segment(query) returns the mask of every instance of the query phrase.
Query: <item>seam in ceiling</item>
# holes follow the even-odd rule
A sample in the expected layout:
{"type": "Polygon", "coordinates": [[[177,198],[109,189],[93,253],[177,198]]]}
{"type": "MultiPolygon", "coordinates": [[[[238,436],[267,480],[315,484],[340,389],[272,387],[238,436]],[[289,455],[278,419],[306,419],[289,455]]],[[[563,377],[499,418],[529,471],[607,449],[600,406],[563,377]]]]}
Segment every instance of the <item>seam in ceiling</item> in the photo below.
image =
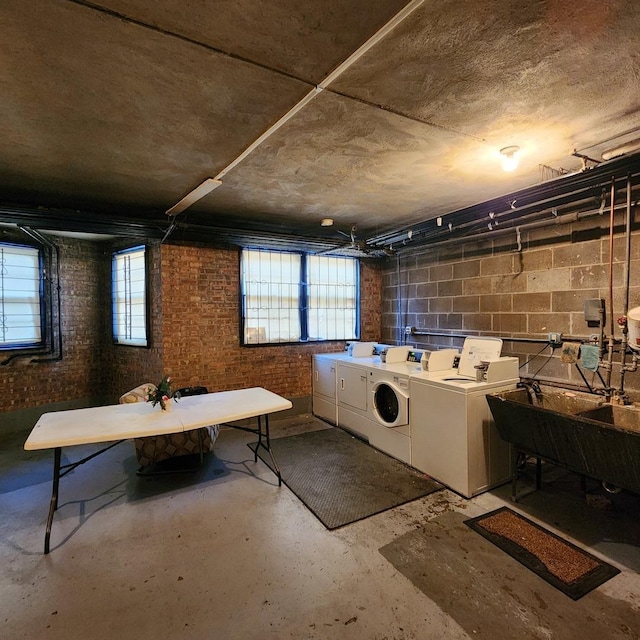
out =
{"type": "Polygon", "coordinates": [[[65,0],[68,2],[103,14],[134,25],[157,33],[161,35],[176,39],[206,50],[210,52],[260,68],[265,70],[309,85],[313,85],[313,83],[282,70],[274,68],[269,66],[233,53],[226,51],[192,38],[137,19],[126,15],[122,13],[85,0],[65,0]]]}
{"type": "Polygon", "coordinates": [[[390,32],[423,4],[425,0],[411,0],[408,4],[383,25],[379,30],[368,39],[323,79],[288,111],[255,140],[239,155],[214,176],[214,180],[220,180],[231,170],[238,165],[301,110],[338,78],[390,32]]]}
{"type": "MultiPolygon", "coordinates": [[[[412,121],[482,143],[487,144],[485,139],[432,122],[401,111],[329,88],[331,84],[416,10],[423,5],[425,0],[412,0],[408,3],[331,72],[317,84],[292,74],[223,50],[181,34],[142,21],[119,12],[85,0],[66,0],[71,3],[158,33],[205,49],[213,53],[251,65],[310,86],[310,91],[264,132],[244,149],[245,150],[208,180],[220,180],[230,171],[238,165],[272,135],[323,91],[327,90],[334,94],[412,121]]],[[[199,196],[195,193],[205,183],[201,183],[165,212],[169,216],[177,215],[193,204],[209,191],[199,196]]]]}

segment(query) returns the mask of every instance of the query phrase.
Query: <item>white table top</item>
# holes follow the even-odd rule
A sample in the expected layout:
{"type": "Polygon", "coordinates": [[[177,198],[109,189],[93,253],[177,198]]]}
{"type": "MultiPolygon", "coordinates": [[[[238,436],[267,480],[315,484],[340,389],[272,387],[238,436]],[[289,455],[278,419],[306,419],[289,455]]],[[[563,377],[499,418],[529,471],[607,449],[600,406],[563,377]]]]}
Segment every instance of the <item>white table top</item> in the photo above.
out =
{"type": "Polygon", "coordinates": [[[47,413],[43,414],[35,425],[24,446],[26,450],[44,449],[76,445],[114,441],[131,438],[176,433],[210,425],[235,421],[288,409],[293,406],[290,401],[261,387],[250,388],[185,397],[173,403],[171,411],[162,411],[157,404],[155,408],[148,402],[113,405],[47,413]]]}

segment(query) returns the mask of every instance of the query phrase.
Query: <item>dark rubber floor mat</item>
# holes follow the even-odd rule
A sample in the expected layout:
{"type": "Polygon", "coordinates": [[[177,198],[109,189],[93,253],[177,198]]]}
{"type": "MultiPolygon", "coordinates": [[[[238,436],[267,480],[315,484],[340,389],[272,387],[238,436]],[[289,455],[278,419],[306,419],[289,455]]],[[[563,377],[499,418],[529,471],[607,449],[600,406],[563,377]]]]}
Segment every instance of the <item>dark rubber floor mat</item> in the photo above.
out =
{"type": "MultiPolygon", "coordinates": [[[[331,428],[270,440],[273,453],[281,472],[283,482],[328,529],[334,529],[422,497],[443,488],[440,484],[341,430],[336,428],[331,428]]],[[[268,453],[259,451],[260,458],[271,467],[268,453]]]]}

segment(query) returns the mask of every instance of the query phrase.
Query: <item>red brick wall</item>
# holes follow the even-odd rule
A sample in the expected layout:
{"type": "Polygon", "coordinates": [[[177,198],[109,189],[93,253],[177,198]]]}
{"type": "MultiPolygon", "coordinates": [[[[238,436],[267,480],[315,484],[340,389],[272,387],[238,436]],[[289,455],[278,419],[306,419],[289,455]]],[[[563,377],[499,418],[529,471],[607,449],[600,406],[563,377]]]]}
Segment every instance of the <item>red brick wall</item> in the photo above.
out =
{"type": "MultiPolygon", "coordinates": [[[[5,366],[0,367],[0,411],[9,411],[46,405],[51,403],[101,395],[104,377],[101,346],[104,327],[104,319],[101,312],[100,266],[102,259],[102,250],[98,244],[62,238],[53,238],[60,250],[60,285],[61,297],[63,358],[58,361],[35,363],[28,357],[15,359],[5,366]]],[[[1,361],[18,351],[6,351],[0,354],[1,361]]]]}
{"type": "MultiPolygon", "coordinates": [[[[239,339],[239,251],[230,249],[149,244],[151,319],[151,347],[147,349],[112,344],[110,282],[111,252],[137,243],[101,243],[56,237],[60,249],[63,341],[63,360],[35,365],[29,358],[18,358],[0,369],[0,412],[31,408],[58,402],[99,397],[106,402],[115,402],[122,393],[144,382],[157,382],[165,372],[173,377],[174,387],[202,384],[214,391],[261,385],[289,398],[309,396],[311,392],[311,357],[313,353],[339,351],[344,348],[344,342],[335,342],[265,347],[241,347],[239,339]]],[[[378,340],[380,335],[381,270],[375,265],[363,264],[361,270],[361,310],[362,340],[378,340]]],[[[13,352],[4,352],[0,356],[3,360],[13,352]]]]}
{"type": "Polygon", "coordinates": [[[162,275],[160,246],[156,241],[147,245],[149,272],[149,291],[151,308],[149,332],[150,340],[149,348],[114,345],[112,339],[111,308],[111,256],[113,251],[136,246],[135,242],[109,244],[102,260],[102,275],[105,293],[102,311],[106,324],[103,339],[103,361],[107,378],[105,388],[110,402],[117,402],[119,396],[145,382],[157,383],[161,379],[163,370],[162,361],[162,275]]]}
{"type": "MultiPolygon", "coordinates": [[[[164,370],[172,376],[175,386],[203,385],[214,391],[256,386],[262,386],[289,398],[308,396],[311,392],[311,357],[313,353],[339,351],[344,348],[344,342],[336,342],[264,347],[240,347],[240,309],[239,250],[231,249],[162,245],[163,346],[164,370]]],[[[380,334],[381,271],[373,265],[363,264],[361,270],[361,312],[362,340],[378,340],[380,334]]]]}

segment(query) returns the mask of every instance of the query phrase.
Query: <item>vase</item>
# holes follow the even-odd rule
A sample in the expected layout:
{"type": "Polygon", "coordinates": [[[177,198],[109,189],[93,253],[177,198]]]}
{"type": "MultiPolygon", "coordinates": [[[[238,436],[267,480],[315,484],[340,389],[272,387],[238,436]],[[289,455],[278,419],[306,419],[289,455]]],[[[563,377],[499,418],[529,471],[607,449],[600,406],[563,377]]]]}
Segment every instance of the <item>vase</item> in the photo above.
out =
{"type": "Polygon", "coordinates": [[[164,405],[164,407],[160,407],[165,411],[171,411],[172,409],[172,399],[168,399],[163,401],[164,405]]]}

